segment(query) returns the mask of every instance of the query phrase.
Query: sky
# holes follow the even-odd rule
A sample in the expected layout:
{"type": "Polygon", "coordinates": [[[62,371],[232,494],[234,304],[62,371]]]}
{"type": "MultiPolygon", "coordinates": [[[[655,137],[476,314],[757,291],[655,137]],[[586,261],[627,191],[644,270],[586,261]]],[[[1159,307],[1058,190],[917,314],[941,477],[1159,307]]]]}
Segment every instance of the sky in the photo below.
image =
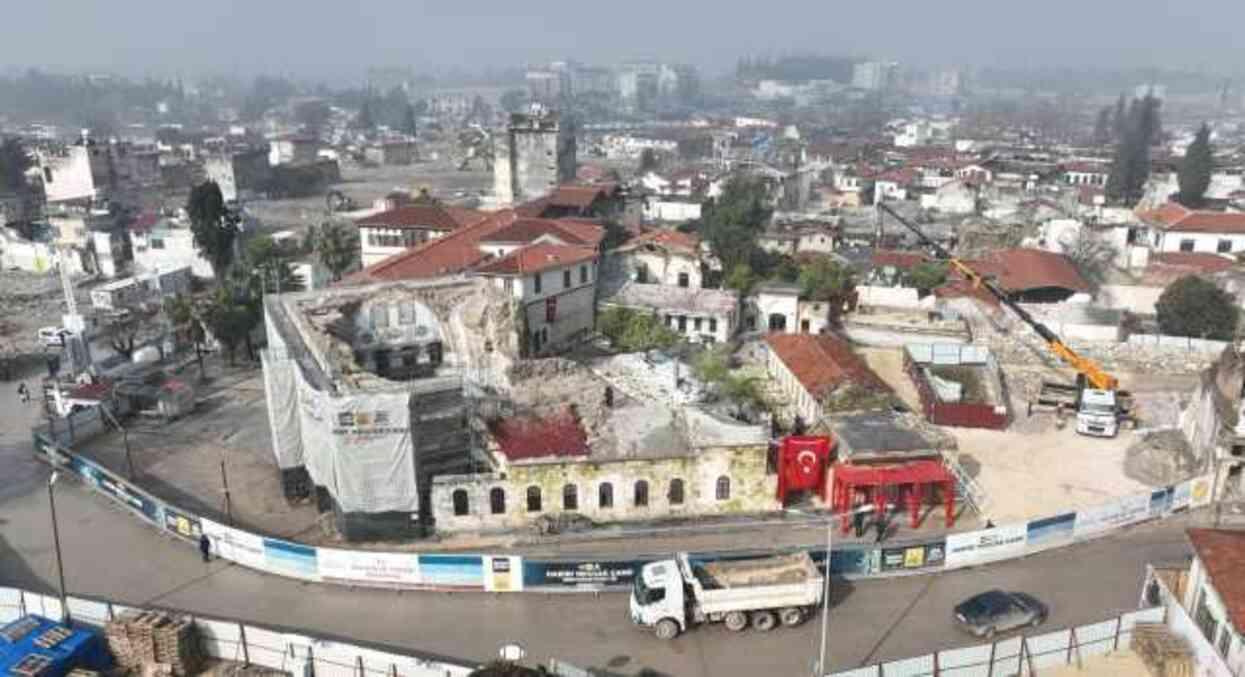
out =
{"type": "Polygon", "coordinates": [[[797,52],[866,56],[914,65],[966,65],[1018,67],[1065,66],[1190,68],[1233,72],[1245,59],[1245,3],[1238,0],[955,0],[928,1],[770,0],[761,3],[730,0],[515,1],[331,0],[41,0],[37,2],[6,2],[0,17],[0,66],[161,76],[217,74],[247,77],[262,73],[338,81],[362,78],[370,66],[402,66],[430,72],[440,69],[521,66],[562,59],[608,64],[630,59],[651,58],[696,64],[710,74],[728,72],[741,55],[779,55],[797,52]]]}

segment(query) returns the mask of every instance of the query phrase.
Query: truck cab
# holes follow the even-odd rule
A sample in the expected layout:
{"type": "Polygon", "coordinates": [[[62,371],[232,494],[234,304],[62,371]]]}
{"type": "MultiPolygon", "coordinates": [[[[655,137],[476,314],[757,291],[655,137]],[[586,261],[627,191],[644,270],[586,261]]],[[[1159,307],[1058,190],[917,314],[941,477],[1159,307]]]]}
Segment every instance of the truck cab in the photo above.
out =
{"type": "Polygon", "coordinates": [[[645,564],[635,576],[630,601],[630,615],[633,622],[640,625],[654,628],[658,636],[664,639],[671,639],[687,628],[686,612],[687,608],[683,577],[677,559],[668,559],[645,564]]]}
{"type": "Polygon", "coordinates": [[[1081,391],[1077,411],[1076,431],[1083,435],[1103,437],[1115,437],[1118,433],[1119,426],[1120,406],[1115,391],[1086,388],[1081,391]]]}

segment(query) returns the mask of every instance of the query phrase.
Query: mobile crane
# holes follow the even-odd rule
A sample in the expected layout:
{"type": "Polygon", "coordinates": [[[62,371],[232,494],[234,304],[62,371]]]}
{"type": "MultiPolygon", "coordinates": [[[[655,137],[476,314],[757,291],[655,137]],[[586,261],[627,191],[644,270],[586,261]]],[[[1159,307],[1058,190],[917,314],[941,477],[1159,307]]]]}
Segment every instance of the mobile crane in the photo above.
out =
{"type": "Polygon", "coordinates": [[[1043,382],[1036,402],[1029,403],[1029,414],[1033,412],[1035,403],[1039,406],[1053,408],[1060,418],[1069,410],[1076,412],[1076,431],[1081,434],[1102,437],[1115,437],[1121,420],[1132,420],[1131,398],[1128,393],[1119,389],[1118,379],[1104,370],[1098,363],[1075,352],[1056,334],[1013,300],[1006,290],[992,280],[986,278],[951,253],[884,202],[879,202],[876,208],[889,215],[914,234],[922,244],[930,248],[939,258],[944,260],[976,288],[983,288],[1018,317],[1041,337],[1050,351],[1078,373],[1076,385],[1043,382]]]}

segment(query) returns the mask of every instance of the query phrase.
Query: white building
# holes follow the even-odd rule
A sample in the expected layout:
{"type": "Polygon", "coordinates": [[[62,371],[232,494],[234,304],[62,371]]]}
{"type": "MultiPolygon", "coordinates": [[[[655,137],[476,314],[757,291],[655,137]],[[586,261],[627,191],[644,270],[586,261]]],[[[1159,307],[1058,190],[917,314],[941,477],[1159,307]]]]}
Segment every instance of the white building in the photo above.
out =
{"type": "Polygon", "coordinates": [[[366,267],[430,240],[437,239],[455,230],[483,220],[487,214],[473,210],[436,204],[412,204],[370,215],[357,220],[355,224],[359,230],[362,266],[366,267]]]}
{"type": "Polygon", "coordinates": [[[518,303],[526,326],[521,331],[520,341],[530,355],[539,355],[563,348],[586,336],[594,327],[597,272],[597,249],[583,246],[538,243],[526,246],[475,269],[473,275],[488,278],[518,303]]]}
{"type": "Polygon", "coordinates": [[[643,200],[642,217],[645,222],[686,222],[701,219],[702,211],[702,203],[695,200],[656,196],[648,196],[643,200]]]}
{"type": "Polygon", "coordinates": [[[853,68],[852,85],[854,88],[875,91],[887,89],[893,85],[898,72],[898,64],[893,62],[868,61],[855,64],[853,68]]]}
{"type": "Polygon", "coordinates": [[[703,282],[700,252],[701,244],[699,238],[694,235],[672,230],[656,230],[636,237],[610,252],[607,266],[611,279],[622,281],[633,281],[640,284],[651,284],[698,289],[702,287],[703,282]]]}
{"type": "Polygon", "coordinates": [[[728,341],[735,333],[738,321],[739,301],[737,292],[731,290],[673,286],[627,282],[617,291],[601,302],[602,307],[618,307],[650,313],[660,318],[667,327],[692,343],[716,343],[728,341]]]}
{"type": "Polygon", "coordinates": [[[775,380],[786,399],[786,418],[793,419],[797,416],[810,426],[820,421],[828,398],[842,388],[854,386],[877,392],[889,392],[887,386],[852,349],[846,340],[830,334],[808,335],[771,334],[765,337],[767,373],[775,380]]]}
{"type": "Polygon", "coordinates": [[[64,146],[48,150],[40,150],[36,152],[36,157],[42,177],[46,198],[49,203],[96,198],[96,188],[89,156],[90,149],[85,146],[64,146]]]}
{"type": "Polygon", "coordinates": [[[310,163],[316,161],[319,144],[314,138],[294,135],[286,135],[270,140],[268,160],[271,167],[286,164],[297,164],[310,163]]]}
{"type": "Polygon", "coordinates": [[[1167,203],[1157,209],[1139,212],[1138,216],[1149,229],[1149,243],[1154,252],[1203,252],[1225,254],[1234,254],[1245,250],[1245,213],[1192,210],[1175,203],[1167,203]]]}
{"type": "Polygon", "coordinates": [[[193,235],[188,225],[168,219],[157,221],[150,228],[134,229],[131,233],[134,267],[136,272],[156,272],[172,270],[188,266],[195,277],[210,279],[215,276],[210,262],[199,254],[193,244],[193,235]]]}
{"type": "Polygon", "coordinates": [[[894,145],[897,147],[911,147],[928,145],[930,143],[932,136],[931,128],[929,122],[924,120],[919,120],[906,123],[901,130],[894,138],[894,145]]]}

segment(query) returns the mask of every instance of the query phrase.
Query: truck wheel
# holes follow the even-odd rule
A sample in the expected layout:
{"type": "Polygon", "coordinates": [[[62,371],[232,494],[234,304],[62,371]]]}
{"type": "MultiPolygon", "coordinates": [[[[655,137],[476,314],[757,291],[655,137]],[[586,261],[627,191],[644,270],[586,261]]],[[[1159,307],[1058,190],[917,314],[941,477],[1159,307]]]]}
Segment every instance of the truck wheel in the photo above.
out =
{"type": "Polygon", "coordinates": [[[780,613],[780,619],[783,625],[789,627],[797,626],[804,621],[804,614],[803,610],[797,607],[784,608],[780,613]]]}
{"type": "Polygon", "coordinates": [[[727,614],[724,620],[725,627],[729,630],[735,632],[739,632],[745,629],[748,624],[748,619],[745,613],[740,611],[734,611],[727,614]]]}
{"type": "Polygon", "coordinates": [[[666,640],[671,640],[677,637],[680,631],[678,623],[671,619],[667,618],[659,621],[655,627],[655,634],[659,639],[666,640]]]}
{"type": "Polygon", "coordinates": [[[761,632],[767,632],[775,628],[778,622],[774,614],[769,611],[757,611],[752,616],[752,628],[761,632]]]}

